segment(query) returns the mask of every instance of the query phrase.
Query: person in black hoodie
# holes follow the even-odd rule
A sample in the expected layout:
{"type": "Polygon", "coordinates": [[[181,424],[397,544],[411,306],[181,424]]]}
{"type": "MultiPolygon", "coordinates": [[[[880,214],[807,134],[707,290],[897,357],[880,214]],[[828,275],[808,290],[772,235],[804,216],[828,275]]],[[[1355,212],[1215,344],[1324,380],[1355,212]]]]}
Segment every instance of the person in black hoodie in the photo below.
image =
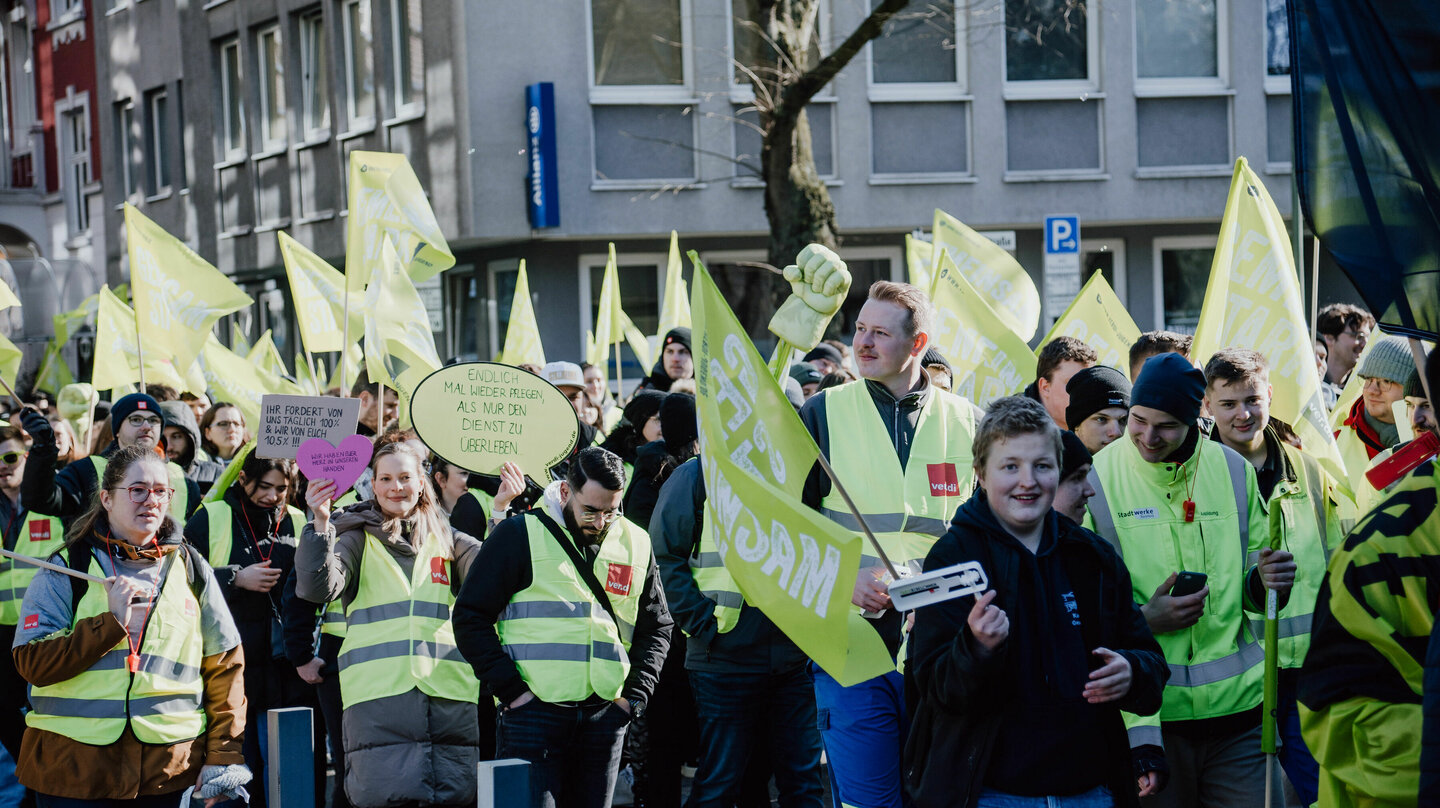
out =
{"type": "Polygon", "coordinates": [[[650,374],[640,385],[638,389],[650,389],[669,393],[673,382],[694,377],[694,367],[691,349],[692,331],[690,327],[676,327],[667,332],[662,342],[662,352],[650,374]]]}
{"type": "Polygon", "coordinates": [[[973,452],[979,490],[957,510],[948,533],[935,544],[924,563],[925,572],[978,560],[988,575],[989,591],[917,609],[907,668],[918,700],[904,758],[905,785],[917,808],[984,808],[1028,798],[1067,797],[1065,804],[1075,808],[1138,804],[1137,787],[1120,710],[1145,715],[1158,711],[1169,672],[1161,652],[1133,598],[1129,574],[1117,554],[1101,538],[1051,510],[1061,467],[1061,436],[1042,404],[1020,396],[996,400],[976,431],[973,452]]]}

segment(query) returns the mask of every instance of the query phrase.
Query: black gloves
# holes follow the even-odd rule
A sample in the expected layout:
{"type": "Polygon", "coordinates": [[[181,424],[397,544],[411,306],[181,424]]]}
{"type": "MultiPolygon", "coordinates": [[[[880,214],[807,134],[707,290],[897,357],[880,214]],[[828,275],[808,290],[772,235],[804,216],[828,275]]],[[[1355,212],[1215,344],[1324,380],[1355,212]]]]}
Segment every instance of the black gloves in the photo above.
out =
{"type": "Polygon", "coordinates": [[[53,445],[55,441],[55,434],[52,426],[46,417],[36,410],[27,407],[21,411],[20,416],[21,423],[24,429],[31,437],[34,445],[53,445]]]}

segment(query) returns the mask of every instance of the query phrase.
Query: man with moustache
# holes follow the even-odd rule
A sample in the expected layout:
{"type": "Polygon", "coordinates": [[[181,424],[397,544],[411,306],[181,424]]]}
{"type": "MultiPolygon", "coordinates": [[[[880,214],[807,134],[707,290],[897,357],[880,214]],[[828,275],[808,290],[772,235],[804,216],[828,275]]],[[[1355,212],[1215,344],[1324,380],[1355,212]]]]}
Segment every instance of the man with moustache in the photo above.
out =
{"type": "Polygon", "coordinates": [[[1283,608],[1296,574],[1291,553],[1270,549],[1270,532],[1253,467],[1233,450],[1202,438],[1197,419],[1205,389],[1204,375],[1177,353],[1164,353],[1147,360],[1133,387],[1126,437],[1107,446],[1094,457],[1093,488],[1086,525],[1116,546],[1131,573],[1134,595],[1172,670],[1158,717],[1125,717],[1144,804],[1151,808],[1198,804],[1207,808],[1250,806],[1265,787],[1265,759],[1260,746],[1263,650],[1245,613],[1262,614],[1266,587],[1277,591],[1283,608]],[[1182,572],[1208,576],[1196,592],[1171,594],[1182,572]],[[1161,794],[1157,773],[1168,763],[1172,782],[1161,794]]]}

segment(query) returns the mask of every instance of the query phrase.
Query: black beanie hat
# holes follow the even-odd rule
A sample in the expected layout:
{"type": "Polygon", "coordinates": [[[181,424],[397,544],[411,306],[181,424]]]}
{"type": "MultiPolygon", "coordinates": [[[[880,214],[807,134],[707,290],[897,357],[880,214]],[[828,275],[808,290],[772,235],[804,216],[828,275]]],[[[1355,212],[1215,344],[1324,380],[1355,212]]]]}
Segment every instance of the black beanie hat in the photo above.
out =
{"type": "Polygon", "coordinates": [[[1117,407],[1128,409],[1131,403],[1132,384],[1120,371],[1106,365],[1097,365],[1082,370],[1074,374],[1065,387],[1070,400],[1065,415],[1067,425],[1073,430],[1090,416],[1103,409],[1117,407]]]}
{"type": "Polygon", "coordinates": [[[164,421],[164,415],[157,401],[150,396],[142,393],[134,393],[122,397],[112,405],[110,412],[111,429],[118,434],[120,426],[129,415],[137,411],[144,411],[152,413],[164,421]]]}
{"type": "Polygon", "coordinates": [[[788,373],[790,378],[794,379],[802,385],[809,383],[813,383],[817,384],[823,380],[824,374],[820,373],[819,369],[809,362],[798,362],[790,366],[788,373]]]}
{"type": "Polygon", "coordinates": [[[815,359],[824,359],[830,361],[838,366],[843,366],[844,360],[841,352],[832,345],[822,342],[803,356],[803,361],[810,362],[815,359]]]}
{"type": "Polygon", "coordinates": [[[1060,480],[1064,481],[1075,471],[1082,466],[1093,462],[1093,456],[1083,442],[1074,432],[1064,429],[1061,433],[1063,449],[1063,455],[1061,463],[1060,480]]]}
{"type": "Polygon", "coordinates": [[[640,390],[623,408],[623,417],[638,430],[642,430],[650,418],[658,413],[667,394],[656,390],[640,390]]]}
{"type": "Polygon", "coordinates": [[[1153,356],[1146,360],[1132,390],[1131,405],[1149,407],[1169,414],[1186,426],[1193,426],[1199,414],[1205,387],[1205,378],[1203,373],[1180,354],[1171,352],[1153,356]]]}
{"type": "Polygon", "coordinates": [[[937,365],[942,366],[953,375],[953,368],[943,355],[932,347],[927,349],[926,353],[922,357],[922,366],[927,368],[933,365],[937,365]]]}
{"type": "Polygon", "coordinates": [[[691,345],[692,335],[692,331],[690,327],[676,327],[667,332],[662,342],[661,347],[662,353],[665,346],[675,343],[682,344],[688,352],[694,353],[691,345]]]}
{"type": "Polygon", "coordinates": [[[698,424],[695,397],[687,393],[673,393],[666,396],[659,409],[663,438],[667,453],[674,456],[679,456],[687,453],[691,445],[698,437],[698,424]]]}

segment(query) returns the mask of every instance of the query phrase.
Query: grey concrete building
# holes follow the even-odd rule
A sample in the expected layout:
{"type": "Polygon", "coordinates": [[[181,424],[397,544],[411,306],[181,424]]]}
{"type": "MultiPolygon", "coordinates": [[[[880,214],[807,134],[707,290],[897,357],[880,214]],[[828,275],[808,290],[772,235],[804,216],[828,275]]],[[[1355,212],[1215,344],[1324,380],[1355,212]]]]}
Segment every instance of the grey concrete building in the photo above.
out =
{"type": "MultiPolygon", "coordinates": [[[[517,266],[525,259],[548,356],[578,359],[592,318],[608,241],[619,251],[625,308],[642,330],[654,332],[671,230],[723,275],[741,261],[764,260],[766,232],[750,91],[731,58],[756,42],[736,20],[753,5],[745,0],[217,0],[112,0],[96,25],[104,169],[106,262],[112,283],[126,276],[119,202],[127,197],[258,296],[261,305],[241,323],[253,334],[270,327],[287,358],[298,346],[274,232],[281,229],[343,267],[347,154],[354,149],[400,150],[413,162],[459,263],[425,291],[441,354],[490,357],[501,348],[517,266]],[[531,227],[526,86],[553,83],[558,227],[531,227]]],[[[1080,216],[1084,268],[1103,268],[1141,328],[1194,326],[1235,158],[1247,156],[1285,215],[1291,207],[1288,65],[1283,3],[1272,0],[978,0],[971,4],[932,0],[898,18],[829,85],[809,110],[819,165],[836,205],[843,253],[856,273],[854,309],[871,279],[904,277],[904,235],[929,226],[936,207],[981,230],[1013,235],[1012,250],[1043,290],[1042,220],[1053,213],[1080,216]]],[[[819,25],[827,51],[868,13],[867,0],[824,0],[819,25]]],[[[1326,268],[1321,300],[1354,298],[1343,277],[1326,268]]]]}

